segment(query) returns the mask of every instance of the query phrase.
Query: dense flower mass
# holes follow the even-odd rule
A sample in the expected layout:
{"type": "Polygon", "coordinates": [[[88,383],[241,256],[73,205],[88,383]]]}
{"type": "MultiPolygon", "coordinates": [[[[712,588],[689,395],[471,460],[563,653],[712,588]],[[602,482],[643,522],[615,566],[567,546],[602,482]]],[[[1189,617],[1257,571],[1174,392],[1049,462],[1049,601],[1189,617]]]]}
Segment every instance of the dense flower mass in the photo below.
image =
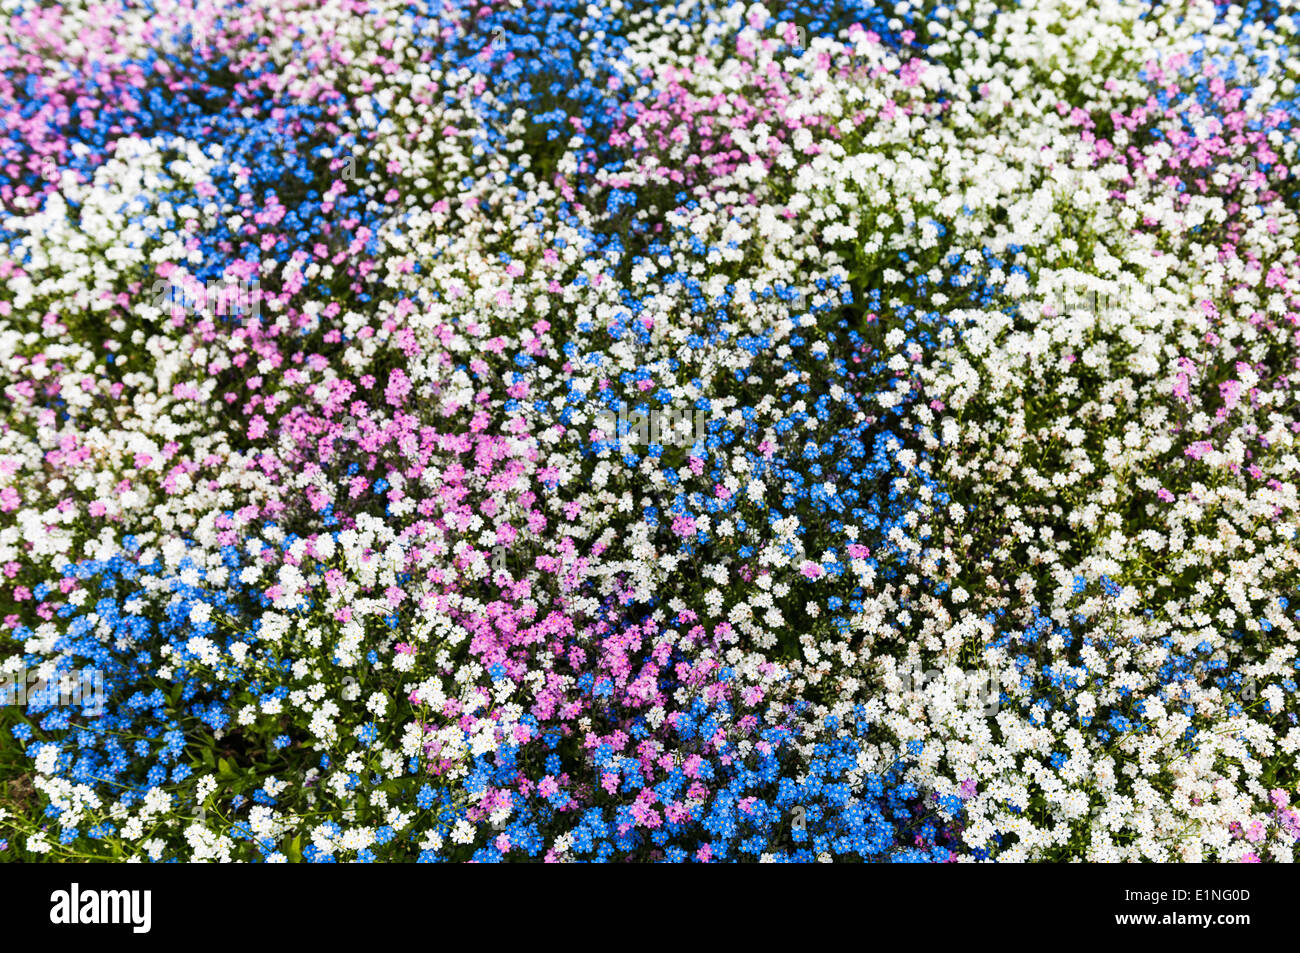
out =
{"type": "Polygon", "coordinates": [[[1296,1],[1149,3],[1141,0],[658,2],[647,0],[4,0],[0,69],[0,858],[285,861],[1291,861],[1300,835],[1300,195],[1296,166],[1300,20],[1296,1]]]}

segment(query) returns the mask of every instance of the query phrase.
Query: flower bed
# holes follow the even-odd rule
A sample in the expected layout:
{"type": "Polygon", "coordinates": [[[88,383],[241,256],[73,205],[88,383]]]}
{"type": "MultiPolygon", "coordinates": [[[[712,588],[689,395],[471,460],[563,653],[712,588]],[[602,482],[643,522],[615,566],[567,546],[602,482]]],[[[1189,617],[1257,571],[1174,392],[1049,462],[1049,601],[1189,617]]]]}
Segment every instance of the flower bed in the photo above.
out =
{"type": "Polygon", "coordinates": [[[1298,795],[1300,200],[1295,174],[1296,5],[1049,1],[898,4],[438,3],[162,0],[152,5],[78,0],[59,7],[9,4],[0,51],[0,583],[0,858],[32,860],[445,861],[1285,861],[1300,838],[1298,795]]]}

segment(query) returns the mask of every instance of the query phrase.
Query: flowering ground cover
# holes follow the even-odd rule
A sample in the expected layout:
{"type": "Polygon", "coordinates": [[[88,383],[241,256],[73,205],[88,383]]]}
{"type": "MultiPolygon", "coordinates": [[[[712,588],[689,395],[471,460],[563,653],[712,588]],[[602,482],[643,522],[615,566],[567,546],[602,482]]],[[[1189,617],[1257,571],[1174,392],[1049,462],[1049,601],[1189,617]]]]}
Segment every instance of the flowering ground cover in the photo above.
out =
{"type": "Polygon", "coordinates": [[[883,862],[1154,861],[1290,862],[1300,836],[1300,539],[1300,187],[1296,175],[1298,4],[1071,0],[837,1],[453,0],[6,0],[0,44],[0,830],[0,859],[19,860],[883,862]]]}

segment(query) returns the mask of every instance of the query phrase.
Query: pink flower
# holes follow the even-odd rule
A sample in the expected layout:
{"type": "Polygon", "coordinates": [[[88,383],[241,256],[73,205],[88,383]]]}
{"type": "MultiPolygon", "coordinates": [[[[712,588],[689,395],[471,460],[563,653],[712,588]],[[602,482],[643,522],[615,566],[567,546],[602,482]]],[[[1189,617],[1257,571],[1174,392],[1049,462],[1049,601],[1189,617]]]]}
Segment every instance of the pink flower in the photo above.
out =
{"type": "Polygon", "coordinates": [[[397,407],[402,406],[411,390],[411,382],[401,369],[394,369],[390,375],[389,382],[385,390],[385,400],[390,406],[397,407]]]}
{"type": "Polygon", "coordinates": [[[1278,821],[1286,832],[1295,839],[1300,840],[1300,816],[1294,811],[1288,808],[1279,808],[1277,813],[1278,821]]]}
{"type": "Polygon", "coordinates": [[[673,533],[682,538],[690,538],[694,536],[696,531],[696,527],[694,519],[690,517],[680,516],[674,519],[672,526],[673,533]]]}

